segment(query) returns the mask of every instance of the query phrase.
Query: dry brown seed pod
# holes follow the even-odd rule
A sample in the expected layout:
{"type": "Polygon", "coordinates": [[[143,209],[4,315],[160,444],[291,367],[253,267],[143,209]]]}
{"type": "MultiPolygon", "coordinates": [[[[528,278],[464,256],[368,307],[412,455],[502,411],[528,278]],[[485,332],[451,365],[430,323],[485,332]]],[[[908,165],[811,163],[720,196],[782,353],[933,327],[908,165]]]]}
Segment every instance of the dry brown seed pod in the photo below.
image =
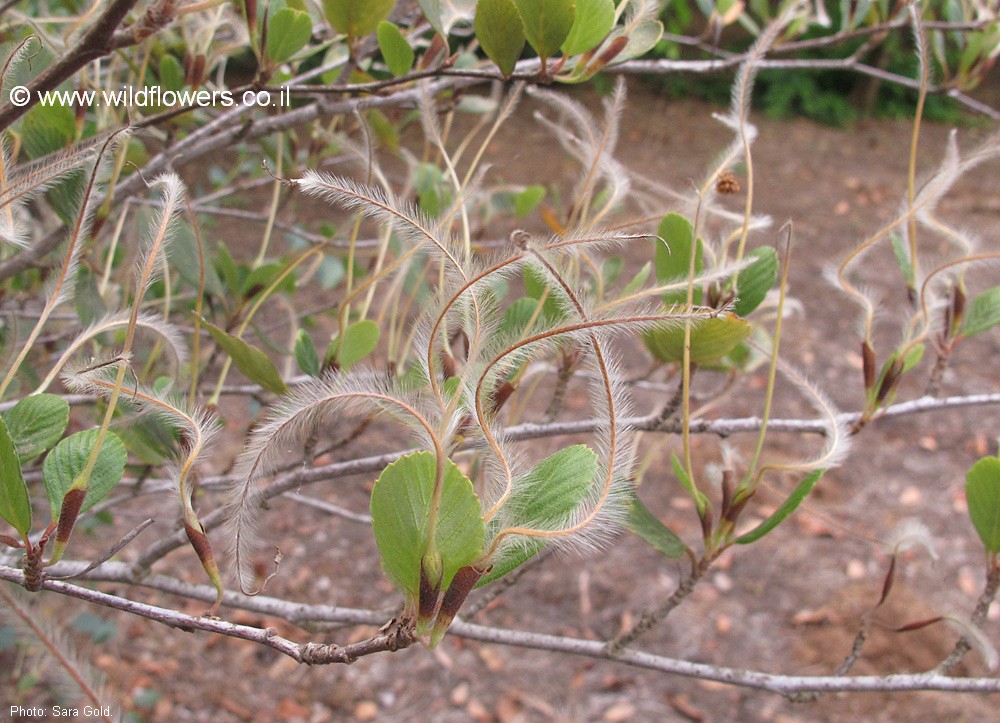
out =
{"type": "Polygon", "coordinates": [[[717,193],[729,195],[737,194],[741,191],[741,187],[737,178],[731,171],[726,170],[719,174],[716,184],[717,193]]]}

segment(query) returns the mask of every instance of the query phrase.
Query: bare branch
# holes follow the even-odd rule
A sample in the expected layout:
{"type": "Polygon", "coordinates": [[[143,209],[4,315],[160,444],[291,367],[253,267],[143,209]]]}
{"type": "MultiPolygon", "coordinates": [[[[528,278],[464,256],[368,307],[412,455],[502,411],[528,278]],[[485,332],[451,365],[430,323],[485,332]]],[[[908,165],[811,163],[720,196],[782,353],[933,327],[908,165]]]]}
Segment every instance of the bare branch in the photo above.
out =
{"type": "MultiPolygon", "coordinates": [[[[646,652],[626,650],[612,659],[604,642],[479,625],[456,619],[450,629],[450,634],[477,641],[577,655],[616,662],[640,668],[792,696],[805,693],[938,690],[951,692],[1000,693],[1000,678],[955,678],[935,673],[843,677],[783,675],[686,661],[646,652]]],[[[151,619],[166,625],[188,631],[198,630],[257,642],[304,663],[351,662],[361,655],[404,647],[408,641],[405,622],[393,621],[371,640],[340,648],[295,643],[279,636],[273,630],[235,624],[213,618],[194,616],[58,581],[45,580],[41,588],[151,619]]],[[[260,595],[252,598],[226,592],[224,605],[278,617],[294,623],[303,621],[371,624],[379,617],[376,612],[296,603],[260,595]]],[[[204,585],[190,585],[156,575],[144,582],[144,586],[179,593],[203,601],[215,600],[215,589],[204,585]]],[[[94,579],[129,581],[128,567],[119,563],[107,563],[87,577],[94,579]]],[[[23,572],[0,565],[0,578],[23,586],[23,572]]],[[[60,571],[72,564],[60,563],[60,571]]]]}

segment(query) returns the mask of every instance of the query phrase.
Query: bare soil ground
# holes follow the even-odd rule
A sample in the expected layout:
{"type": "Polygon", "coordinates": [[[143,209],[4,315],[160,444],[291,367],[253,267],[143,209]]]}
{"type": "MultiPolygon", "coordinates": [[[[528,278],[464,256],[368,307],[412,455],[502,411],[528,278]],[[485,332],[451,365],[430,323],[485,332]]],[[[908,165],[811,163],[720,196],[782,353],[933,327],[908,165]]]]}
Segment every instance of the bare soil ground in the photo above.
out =
{"type": "MultiPolygon", "coordinates": [[[[89,646],[88,653],[132,711],[149,721],[499,720],[718,721],[993,720],[1000,698],[938,693],[829,695],[808,703],[793,703],[770,694],[675,677],[601,661],[475,643],[450,637],[434,653],[417,646],[399,653],[371,656],[349,666],[307,668],[252,644],[165,629],[153,623],[97,612],[118,624],[112,641],[89,646]]],[[[727,553],[685,604],[639,643],[641,648],[688,660],[792,674],[831,673],[849,651],[862,614],[877,600],[888,560],[880,541],[902,519],[918,517],[935,535],[939,560],[914,553],[901,560],[895,590],[876,618],[888,628],[950,611],[969,613],[981,591],[982,556],[963,503],[964,473],[975,459],[993,449],[1000,432],[1000,409],[974,408],[874,422],[858,436],[849,462],[828,474],[798,515],[757,545],[727,553]]],[[[861,366],[856,310],[821,277],[826,264],[838,263],[861,239],[893,217],[904,195],[910,127],[901,123],[865,122],[843,131],[806,122],[757,120],[761,131],[754,149],[756,210],[794,223],[795,247],[790,290],[804,310],[788,322],[783,353],[821,386],[844,411],[862,405],[861,366]]],[[[476,616],[476,620],[514,628],[603,639],[669,595],[685,571],[682,563],[664,559],[630,536],[621,536],[611,548],[588,559],[551,557],[476,616]]],[[[268,510],[265,538],[281,545],[286,561],[268,593],[304,601],[385,608],[387,620],[398,600],[378,570],[370,530],[281,499],[268,510]]],[[[618,156],[624,164],[675,188],[699,178],[731,137],[705,104],[667,100],[633,87],[618,156]]],[[[577,171],[531,118],[532,102],[527,100],[504,129],[489,157],[498,175],[516,182],[569,184],[577,171]]],[[[854,674],[917,671],[931,668],[950,650],[959,634],[941,625],[901,635],[876,627],[854,674]]],[[[995,164],[961,181],[941,206],[942,216],[981,233],[984,246],[996,252],[1000,202],[995,164]]],[[[944,379],[942,395],[1000,391],[1000,335],[995,331],[960,346],[944,379]]],[[[668,472],[668,453],[680,443],[668,439],[640,492],[649,506],[691,543],[698,538],[697,522],[689,500],[668,472]]],[[[888,247],[869,255],[858,276],[882,292],[885,306],[877,332],[883,356],[895,341],[907,297],[888,247]]],[[[355,476],[302,491],[352,509],[365,511],[372,478],[355,476]]],[[[733,417],[758,414],[764,370],[742,381],[710,415],[733,417]]],[[[378,422],[348,452],[360,455],[397,449],[398,435],[378,422]]],[[[924,127],[919,167],[927,171],[940,161],[948,128],[924,127]]],[[[0,700],[28,705],[51,696],[44,684],[18,692],[5,671],[0,682],[0,700]]],[[[790,458],[819,445],[820,440],[773,434],[770,453],[790,458]]],[[[227,620],[274,626],[283,635],[304,640],[311,635],[280,621],[223,609],[227,620]]],[[[720,439],[699,436],[694,453],[701,462],[718,460],[720,439]]],[[[371,628],[349,628],[310,636],[340,642],[367,638],[371,628]]],[[[808,406],[792,397],[779,399],[777,416],[811,416],[808,406]]],[[[899,395],[901,401],[922,395],[930,359],[899,395]]],[[[44,603],[66,621],[83,606],[61,599],[44,603]]],[[[959,131],[961,147],[969,150],[986,131],[970,127],[959,131]]],[[[754,435],[735,435],[727,442],[746,454],[752,449],[754,435]]],[[[991,615],[986,635],[1000,643],[1000,616],[991,615]]],[[[758,501],[758,517],[780,500],[774,492],[758,501]]],[[[984,674],[981,663],[970,655],[961,672],[984,674]]],[[[629,251],[628,268],[638,268],[647,248],[629,251]]],[[[649,363],[637,346],[632,370],[640,373],[649,363]]],[[[994,275],[974,277],[979,291],[998,282],[994,275]]],[[[642,413],[663,402],[643,396],[636,403],[642,413]]],[[[238,246],[239,228],[219,229],[238,246]]],[[[178,604],[167,597],[132,591],[143,598],[178,604]]]]}

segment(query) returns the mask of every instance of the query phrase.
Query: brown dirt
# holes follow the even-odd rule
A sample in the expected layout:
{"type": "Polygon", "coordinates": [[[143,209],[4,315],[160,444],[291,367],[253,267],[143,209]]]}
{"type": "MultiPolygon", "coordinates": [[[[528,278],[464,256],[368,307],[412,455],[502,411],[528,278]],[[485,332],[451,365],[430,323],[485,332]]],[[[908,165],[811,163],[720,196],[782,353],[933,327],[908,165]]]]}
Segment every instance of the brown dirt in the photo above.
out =
{"type": "MultiPolygon", "coordinates": [[[[111,616],[119,626],[115,640],[92,648],[92,659],[141,718],[154,721],[500,720],[810,721],[990,719],[1000,698],[937,693],[829,695],[810,703],[793,703],[769,694],[659,674],[605,662],[447,639],[436,653],[420,648],[362,659],[352,666],[309,668],[247,643],[173,631],[145,621],[111,616]],[[161,696],[151,710],[135,707],[143,688],[161,696]]],[[[784,673],[823,674],[833,671],[850,648],[862,614],[877,600],[888,561],[879,541],[900,520],[917,516],[934,533],[940,560],[914,554],[901,559],[896,588],[876,619],[888,628],[949,611],[970,612],[981,589],[981,553],[964,508],[963,473],[1000,435],[1000,411],[993,407],[878,421],[858,437],[850,462],[828,474],[797,516],[757,545],[727,554],[686,603],[641,642],[644,649],[683,659],[784,673]]],[[[805,310],[789,322],[783,347],[786,358],[804,370],[845,410],[857,409],[862,399],[857,313],[821,276],[825,264],[837,263],[859,240],[893,216],[905,188],[909,126],[896,123],[862,122],[845,132],[802,121],[760,121],[760,136],[754,148],[757,210],[794,223],[795,249],[790,291],[805,310]]],[[[475,620],[523,629],[604,639],[669,594],[685,570],[627,535],[589,560],[553,557],[504,594],[475,620]]],[[[378,570],[370,531],[282,499],[271,506],[265,536],[281,545],[286,563],[268,592],[305,601],[391,609],[399,600],[378,570]]],[[[702,103],[668,101],[633,88],[618,157],[625,165],[677,188],[700,176],[731,136],[702,103]]],[[[576,170],[531,118],[532,102],[527,100],[501,134],[489,157],[497,174],[513,182],[557,183],[567,190],[576,170]]],[[[854,673],[924,670],[944,656],[958,637],[950,628],[936,627],[898,635],[877,627],[854,673]]],[[[982,234],[984,245],[996,250],[999,207],[995,165],[961,181],[941,206],[942,215],[982,234]]],[[[998,391],[996,331],[961,346],[945,377],[943,394],[998,391]]],[[[661,462],[678,443],[671,439],[646,477],[641,494],[652,509],[692,543],[698,533],[690,503],[661,462]]],[[[884,294],[885,319],[877,330],[883,356],[895,341],[906,294],[889,250],[883,247],[862,264],[858,274],[884,294]]],[[[364,511],[371,479],[354,477],[307,491],[346,507],[364,511]]],[[[765,372],[758,371],[735,389],[715,414],[729,416],[755,415],[765,372]]],[[[929,125],[923,130],[920,167],[927,171],[939,162],[948,129],[929,125]]],[[[376,424],[350,451],[359,455],[396,448],[396,436],[388,426],[376,424]]],[[[303,641],[311,636],[282,622],[224,609],[226,619],[276,627],[283,634],[303,641]]],[[[819,443],[776,433],[771,442],[775,454],[793,456],[819,443]]],[[[43,693],[40,687],[17,693],[4,675],[2,700],[29,705],[43,693]]],[[[697,438],[695,459],[718,460],[718,438],[697,438]]],[[[345,643],[372,634],[367,627],[312,636],[345,643]]],[[[777,416],[810,414],[797,399],[781,397],[777,416]]],[[[929,362],[900,395],[899,400],[920,396],[929,362]]],[[[745,455],[752,451],[753,435],[736,435],[728,442],[745,455]]],[[[52,604],[66,620],[84,607],[67,600],[52,604]]],[[[963,150],[985,132],[972,128],[959,131],[963,150]]],[[[997,283],[995,274],[975,277],[976,289],[997,283]]],[[[638,268],[644,248],[629,252],[629,268],[638,268]]],[[[761,499],[757,514],[780,499],[773,493],[761,499]]],[[[992,615],[986,634],[997,641],[1000,627],[992,615]]],[[[980,663],[970,656],[965,672],[983,674],[980,663]]],[[[640,357],[631,370],[642,371],[648,361],[640,357]]],[[[133,590],[141,598],[176,601],[133,590]]],[[[640,413],[653,407],[640,399],[640,413]]]]}

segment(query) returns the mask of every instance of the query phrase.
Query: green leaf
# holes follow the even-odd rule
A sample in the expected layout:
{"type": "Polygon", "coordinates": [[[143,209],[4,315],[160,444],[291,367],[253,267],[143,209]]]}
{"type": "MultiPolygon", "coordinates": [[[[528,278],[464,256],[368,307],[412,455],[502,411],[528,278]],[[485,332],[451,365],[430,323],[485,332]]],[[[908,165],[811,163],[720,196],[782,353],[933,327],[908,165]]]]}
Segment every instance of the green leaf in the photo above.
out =
{"type": "Polygon", "coordinates": [[[94,644],[100,644],[110,640],[117,634],[117,626],[113,621],[107,620],[95,614],[87,612],[82,612],[73,619],[72,627],[88,636],[94,644]]]}
{"type": "Polygon", "coordinates": [[[615,6],[613,0],[576,0],[576,7],[574,20],[568,36],[562,44],[561,49],[568,56],[580,54],[593,49],[604,39],[613,28],[615,20],[615,6]]]}
{"type": "Polygon", "coordinates": [[[694,501],[699,514],[703,514],[708,506],[709,502],[706,496],[698,490],[693,481],[684,468],[680,460],[675,453],[671,453],[671,463],[674,473],[678,480],[694,501]]]}
{"type": "Polygon", "coordinates": [[[546,190],[544,186],[540,185],[531,185],[515,195],[514,201],[515,207],[515,213],[518,218],[524,218],[534,210],[539,205],[546,195],[546,190]]]}
{"type": "MultiPolygon", "coordinates": [[[[235,296],[243,296],[240,292],[241,282],[242,277],[241,270],[236,264],[231,255],[226,244],[220,242],[217,246],[217,255],[214,261],[219,274],[220,282],[224,282],[225,286],[229,293],[235,296]]],[[[196,267],[195,283],[199,279],[196,267]]]]}
{"type": "Polygon", "coordinates": [[[267,58],[278,64],[283,63],[289,59],[309,42],[312,34],[312,21],[308,13],[285,7],[274,13],[268,21],[268,27],[266,48],[267,58]]]}
{"type": "Polygon", "coordinates": [[[891,244],[898,264],[903,274],[905,280],[910,287],[914,286],[914,274],[912,264],[909,258],[909,252],[902,238],[896,234],[891,234],[891,244]]]}
{"type": "Polygon", "coordinates": [[[632,501],[626,526],[631,531],[659,552],[670,558],[678,558],[685,554],[687,547],[679,537],[668,528],[636,497],[632,501]]]}
{"type": "Polygon", "coordinates": [[[566,312],[558,300],[556,295],[562,292],[550,285],[548,278],[539,270],[532,266],[526,266],[524,270],[524,282],[527,295],[535,299],[541,299],[545,294],[545,300],[543,306],[543,316],[551,320],[560,320],[566,318],[566,312]]]}
{"type": "Polygon", "coordinates": [[[397,77],[406,75],[413,67],[415,56],[413,49],[397,26],[390,22],[383,20],[377,25],[377,37],[380,50],[391,73],[397,77]]]}
{"type": "Polygon", "coordinates": [[[500,325],[500,329],[512,338],[519,338],[530,331],[535,325],[529,328],[529,323],[535,315],[539,305],[537,299],[528,297],[522,297],[511,304],[506,310],[500,325]]]}
{"type": "Polygon", "coordinates": [[[76,127],[74,112],[72,106],[55,103],[47,106],[40,103],[32,107],[24,117],[20,125],[23,146],[29,157],[34,159],[65,148],[75,139],[76,127]]]}
{"type": "Polygon", "coordinates": [[[32,520],[32,513],[26,484],[22,476],[20,464],[13,440],[4,421],[0,418],[0,517],[10,524],[24,537],[28,535],[32,520]]]}
{"type": "MultiPolygon", "coordinates": [[[[749,322],[731,313],[697,321],[691,330],[691,364],[706,366],[715,364],[732,351],[749,336],[753,328],[749,322]]],[[[659,360],[670,363],[677,363],[683,361],[684,343],[684,326],[680,325],[675,327],[660,327],[644,332],[643,339],[650,352],[659,360]]]]}
{"type": "MultiPolygon", "coordinates": [[[[421,561],[429,547],[428,526],[437,463],[435,455],[429,452],[417,452],[403,457],[384,469],[372,489],[370,506],[374,533],[384,569],[389,578],[413,600],[418,597],[421,561]]],[[[446,590],[458,569],[476,561],[482,553],[485,535],[479,502],[471,482],[451,460],[446,460],[435,537],[436,549],[441,558],[442,572],[440,590],[446,590]]]]}
{"type": "Polygon", "coordinates": [[[352,40],[366,36],[375,31],[379,23],[388,18],[397,0],[323,0],[323,5],[325,16],[335,30],[345,35],[352,40]]]}
{"type": "Polygon", "coordinates": [[[68,424],[69,418],[69,404],[61,397],[51,394],[37,394],[22,399],[2,416],[16,449],[19,460],[23,463],[33,459],[52,447],[60,439],[68,424]]]}
{"type": "Polygon", "coordinates": [[[445,176],[441,169],[430,163],[422,163],[417,169],[414,183],[418,196],[418,203],[422,211],[432,218],[436,218],[447,204],[448,190],[445,185],[445,176]]]}
{"type": "Polygon", "coordinates": [[[961,333],[965,336],[972,336],[983,332],[1000,325],[1000,285],[990,289],[976,297],[966,309],[961,333]]]}
{"type": "MultiPolygon", "coordinates": [[[[374,135],[380,143],[390,150],[396,153],[400,150],[401,144],[400,128],[389,119],[387,115],[377,108],[373,108],[368,111],[366,115],[369,125],[374,135]]],[[[334,260],[342,264],[338,257],[328,257],[324,260],[334,260]]]]}
{"type": "MultiPolygon", "coordinates": [[[[77,477],[85,468],[89,456],[99,437],[99,430],[93,429],[76,433],[62,440],[47,456],[43,465],[43,481],[49,501],[53,520],[58,520],[64,496],[77,477]]],[[[94,467],[80,512],[87,510],[105,498],[122,478],[127,458],[125,446],[116,434],[109,432],[104,439],[94,467]]]]}
{"type": "MultiPolygon", "coordinates": [[[[680,214],[670,213],[662,219],[657,232],[662,241],[656,239],[654,262],[657,278],[661,284],[672,282],[688,278],[690,269],[692,246],[693,230],[690,222],[680,214]]],[[[686,302],[686,289],[665,293],[663,298],[667,305],[686,302]]],[[[695,275],[701,274],[704,268],[703,258],[703,243],[699,238],[695,247],[695,275]]],[[[702,289],[696,286],[694,290],[693,304],[701,304],[702,289]]]]}
{"type": "Polygon", "coordinates": [[[640,270],[624,288],[621,293],[622,298],[627,297],[639,291],[645,284],[652,270],[652,266],[651,262],[646,262],[640,270]]]}
{"type": "Polygon", "coordinates": [[[510,519],[513,526],[543,529],[562,524],[584,501],[593,484],[598,468],[596,453],[586,445],[579,444],[564,448],[544,459],[523,476],[516,480],[506,504],[510,509],[510,519]]]}
{"type": "Polygon", "coordinates": [[[346,370],[374,351],[377,346],[380,336],[380,330],[376,322],[369,320],[362,320],[348,327],[344,335],[343,343],[338,356],[334,356],[339,346],[337,336],[332,339],[328,348],[327,355],[327,360],[335,360],[342,369],[346,370]]]}
{"type": "Polygon", "coordinates": [[[319,377],[321,370],[321,366],[317,351],[313,342],[308,334],[304,329],[300,329],[296,337],[294,345],[294,356],[301,370],[306,374],[315,378],[319,377]]]}
{"type": "Polygon", "coordinates": [[[437,33],[442,36],[446,36],[447,34],[444,28],[442,17],[441,0],[417,0],[418,4],[423,12],[425,17],[437,33]]]}
{"type": "Polygon", "coordinates": [[[605,288],[612,286],[619,277],[624,266],[624,259],[620,256],[614,256],[607,259],[601,264],[600,271],[601,277],[605,288]]]}
{"type": "MultiPolygon", "coordinates": [[[[196,290],[199,288],[201,273],[201,261],[196,237],[189,223],[176,224],[171,242],[167,249],[170,265],[191,288],[196,290]]],[[[215,266],[206,255],[204,261],[204,294],[220,298],[225,296],[226,292],[215,266]]],[[[203,249],[204,254],[208,253],[208,249],[203,249]]]]}
{"type": "Polygon", "coordinates": [[[737,538],[734,542],[738,544],[750,544],[760,539],[771,531],[787,518],[801,503],[810,492],[825,472],[825,470],[815,470],[804,478],[796,487],[791,494],[774,513],[753,529],[737,538]]]}
{"type": "Polygon", "coordinates": [[[165,420],[159,417],[151,415],[143,415],[130,420],[129,424],[120,427],[116,432],[134,458],[144,464],[158,466],[173,455],[179,438],[178,432],[167,424],[165,420]]]}
{"type": "Polygon", "coordinates": [[[212,324],[206,320],[202,319],[202,323],[216,342],[230,357],[241,372],[251,381],[260,385],[266,389],[277,394],[283,394],[287,388],[274,365],[262,351],[251,346],[244,341],[228,333],[212,324]]]}
{"type": "Polygon", "coordinates": [[[474,24],[476,36],[487,57],[496,64],[505,76],[510,76],[513,71],[525,45],[525,35],[523,23],[513,0],[478,0],[474,24]]]}
{"type": "Polygon", "coordinates": [[[278,262],[270,262],[259,266],[249,271],[243,279],[240,285],[240,292],[243,298],[250,299],[270,288],[273,284],[278,283],[271,293],[280,291],[293,292],[295,284],[295,277],[293,273],[285,274],[288,265],[278,262]],[[277,280],[284,275],[280,282],[277,280]]]}
{"type": "Polygon", "coordinates": [[[184,78],[185,74],[183,66],[179,60],[171,54],[168,53],[163,55],[160,59],[158,67],[158,76],[160,84],[164,90],[178,91],[184,87],[184,78]]]}
{"type": "Polygon", "coordinates": [[[902,373],[905,373],[909,371],[917,365],[923,357],[925,350],[925,344],[916,344],[905,356],[903,362],[902,373]]]}
{"type": "Polygon", "coordinates": [[[554,56],[568,36],[573,25],[575,14],[575,0],[514,0],[518,12],[522,20],[526,39],[540,57],[547,58],[554,56]]]}
{"type": "MultiPolygon", "coordinates": [[[[573,445],[550,455],[516,481],[505,506],[505,518],[508,526],[543,530],[561,528],[587,498],[598,470],[597,455],[587,445],[573,445]]],[[[524,536],[518,545],[493,563],[493,568],[479,579],[477,588],[499,578],[515,569],[540,551],[546,544],[544,540],[524,536]]],[[[500,526],[491,520],[490,531],[492,537],[501,532],[500,526]]]]}
{"type": "Polygon", "coordinates": [[[760,247],[753,250],[749,255],[758,258],[751,265],[740,271],[737,278],[738,298],[735,304],[735,313],[741,317],[745,317],[758,307],[777,280],[778,274],[778,262],[776,250],[770,247],[760,247]]]}
{"type": "Polygon", "coordinates": [[[614,58],[614,62],[619,63],[636,58],[646,53],[654,48],[663,35],[664,27],[661,21],[655,20],[648,20],[640,23],[629,33],[627,44],[622,52],[614,58]]]}
{"type": "Polygon", "coordinates": [[[73,302],[82,327],[86,326],[107,314],[107,306],[99,290],[96,274],[88,265],[80,265],[77,270],[74,287],[73,302]]]}
{"type": "Polygon", "coordinates": [[[1000,552],[1000,457],[984,457],[975,463],[967,473],[966,492],[967,505],[970,517],[987,551],[994,553],[1000,552]]]}

